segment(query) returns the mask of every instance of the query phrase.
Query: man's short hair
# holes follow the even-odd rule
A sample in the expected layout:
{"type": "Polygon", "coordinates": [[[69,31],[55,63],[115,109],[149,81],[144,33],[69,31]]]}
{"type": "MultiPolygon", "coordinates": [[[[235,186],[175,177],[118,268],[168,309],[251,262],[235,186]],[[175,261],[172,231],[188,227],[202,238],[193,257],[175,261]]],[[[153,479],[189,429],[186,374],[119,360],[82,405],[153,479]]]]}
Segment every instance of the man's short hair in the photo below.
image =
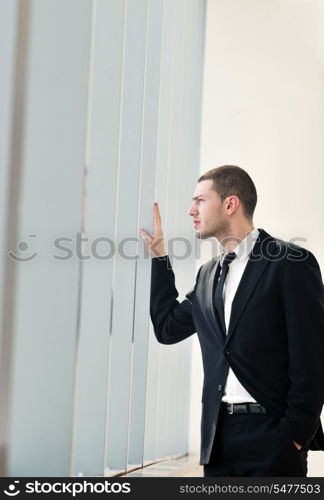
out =
{"type": "Polygon", "coordinates": [[[245,170],[237,166],[229,165],[225,165],[210,170],[198,178],[198,182],[206,180],[212,180],[213,184],[212,188],[218,193],[222,201],[228,196],[235,195],[240,199],[245,217],[251,220],[257,203],[257,192],[254,184],[252,180],[245,170]]]}

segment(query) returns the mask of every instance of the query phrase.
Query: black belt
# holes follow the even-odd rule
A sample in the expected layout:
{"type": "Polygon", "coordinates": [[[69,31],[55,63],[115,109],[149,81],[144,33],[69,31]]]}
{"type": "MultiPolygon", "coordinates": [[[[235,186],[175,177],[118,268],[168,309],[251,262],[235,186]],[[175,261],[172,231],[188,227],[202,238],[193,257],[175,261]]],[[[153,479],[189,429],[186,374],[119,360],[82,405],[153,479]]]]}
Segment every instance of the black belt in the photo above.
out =
{"type": "Polygon", "coordinates": [[[267,413],[266,409],[260,404],[258,403],[228,403],[222,402],[222,407],[224,411],[228,414],[239,413],[267,413]]]}

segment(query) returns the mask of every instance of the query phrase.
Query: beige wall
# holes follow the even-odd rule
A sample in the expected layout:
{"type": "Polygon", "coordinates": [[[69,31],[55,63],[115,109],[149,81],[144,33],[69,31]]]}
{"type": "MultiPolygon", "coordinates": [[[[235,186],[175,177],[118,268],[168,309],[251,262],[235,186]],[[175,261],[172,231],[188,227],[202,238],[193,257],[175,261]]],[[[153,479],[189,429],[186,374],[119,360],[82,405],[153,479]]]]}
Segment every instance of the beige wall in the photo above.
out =
{"type": "MultiPolygon", "coordinates": [[[[299,243],[315,253],[324,272],[324,211],[321,199],[324,186],[324,147],[323,143],[324,129],[324,58],[320,50],[324,47],[319,28],[324,18],[323,0],[209,0],[207,14],[203,116],[202,127],[201,171],[223,164],[236,164],[246,169],[255,181],[258,191],[259,199],[255,220],[256,225],[283,239],[305,238],[299,243]]],[[[199,444],[200,395],[201,385],[201,357],[196,339],[194,343],[191,450],[197,451],[199,444]]],[[[324,453],[317,452],[310,455],[310,475],[324,475],[324,453]]]]}

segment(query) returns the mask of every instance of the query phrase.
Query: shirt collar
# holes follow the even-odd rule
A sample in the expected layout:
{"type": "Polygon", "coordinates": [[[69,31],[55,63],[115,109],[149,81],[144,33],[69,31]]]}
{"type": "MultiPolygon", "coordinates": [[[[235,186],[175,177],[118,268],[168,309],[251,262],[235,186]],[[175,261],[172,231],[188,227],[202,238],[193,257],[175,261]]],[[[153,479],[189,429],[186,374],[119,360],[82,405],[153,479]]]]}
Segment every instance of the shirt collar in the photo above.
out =
{"type": "MultiPolygon", "coordinates": [[[[255,227],[251,232],[247,234],[245,238],[234,248],[233,252],[235,252],[237,256],[235,260],[246,260],[249,256],[250,255],[259,235],[259,230],[255,227]]],[[[225,252],[223,252],[220,258],[220,265],[222,266],[225,256],[225,252]]]]}

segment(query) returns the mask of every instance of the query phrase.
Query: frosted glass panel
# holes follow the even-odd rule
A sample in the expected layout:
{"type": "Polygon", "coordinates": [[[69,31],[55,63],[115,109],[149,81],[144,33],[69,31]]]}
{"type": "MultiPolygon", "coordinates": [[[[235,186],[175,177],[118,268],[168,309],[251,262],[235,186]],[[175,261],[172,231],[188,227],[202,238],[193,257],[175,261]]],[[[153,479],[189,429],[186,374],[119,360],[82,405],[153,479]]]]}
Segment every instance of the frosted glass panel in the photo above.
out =
{"type": "MultiPolygon", "coordinates": [[[[0,247],[5,258],[0,263],[1,288],[1,368],[4,375],[0,387],[1,414],[0,437],[3,453],[0,473],[9,476],[99,476],[119,473],[155,460],[187,453],[190,360],[191,340],[175,346],[161,346],[156,341],[149,316],[150,279],[151,261],[145,253],[138,231],[143,227],[151,230],[153,201],[159,200],[167,237],[181,236],[192,240],[192,231],[186,221],[186,211],[199,170],[200,113],[205,0],[20,0],[0,0],[1,126],[0,150],[1,168],[0,247]],[[9,259],[6,249],[15,253],[16,258],[9,259]]],[[[179,291],[183,294],[191,287],[194,279],[194,255],[184,261],[174,260],[179,291]]]]}

